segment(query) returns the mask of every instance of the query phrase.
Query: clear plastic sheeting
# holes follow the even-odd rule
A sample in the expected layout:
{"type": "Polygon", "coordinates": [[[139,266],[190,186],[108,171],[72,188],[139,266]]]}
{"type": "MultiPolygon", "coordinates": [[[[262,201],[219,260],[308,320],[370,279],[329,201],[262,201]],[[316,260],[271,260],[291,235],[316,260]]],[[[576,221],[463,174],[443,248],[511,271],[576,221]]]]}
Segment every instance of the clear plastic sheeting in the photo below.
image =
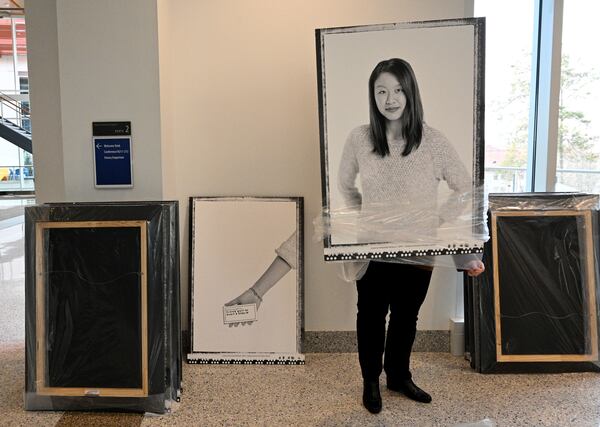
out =
{"type": "Polygon", "coordinates": [[[483,202],[473,202],[482,198],[474,198],[472,193],[450,194],[444,205],[440,207],[416,200],[389,201],[343,207],[338,209],[329,209],[324,211],[322,217],[315,222],[315,233],[319,240],[332,238],[332,244],[394,244],[399,248],[409,249],[413,246],[446,246],[450,243],[461,243],[487,240],[488,236],[483,213],[485,212],[483,202]]]}
{"type": "Polygon", "coordinates": [[[382,202],[350,206],[338,209],[327,209],[314,221],[315,231],[314,240],[324,240],[325,261],[344,261],[342,277],[346,280],[356,280],[364,269],[368,260],[405,263],[426,266],[440,266],[465,270],[470,268],[473,260],[482,258],[475,255],[482,252],[484,242],[488,240],[489,234],[484,214],[487,207],[481,189],[474,192],[461,193],[453,192],[441,198],[444,202],[439,206],[423,201],[416,197],[409,200],[382,202]]]}
{"type": "MultiPolygon", "coordinates": [[[[482,253],[468,253],[457,255],[443,255],[415,257],[397,257],[393,258],[377,259],[377,262],[386,262],[408,264],[429,268],[439,267],[455,269],[458,271],[464,271],[469,270],[477,266],[482,259],[482,253]]],[[[370,260],[364,261],[347,261],[340,263],[340,267],[338,275],[341,279],[347,282],[353,282],[362,278],[366,271],[370,260]]]]}
{"type": "Polygon", "coordinates": [[[465,278],[465,300],[466,350],[472,367],[480,372],[558,372],[599,370],[598,320],[600,316],[598,309],[598,263],[599,237],[598,196],[578,193],[529,193],[525,194],[489,194],[488,224],[491,238],[485,245],[483,260],[486,266],[486,272],[478,278],[465,278]]]}
{"type": "Polygon", "coordinates": [[[334,209],[325,209],[320,217],[314,221],[316,240],[324,240],[326,260],[338,261],[347,259],[376,258],[380,255],[389,254],[395,256],[412,256],[478,252],[489,235],[484,218],[485,206],[484,199],[478,190],[477,194],[470,193],[450,194],[441,208],[416,200],[408,200],[373,203],[334,209]]]}
{"type": "Polygon", "coordinates": [[[490,211],[503,211],[540,210],[544,211],[553,210],[598,210],[598,196],[581,193],[541,193],[493,193],[489,195],[488,207],[490,211]]]}
{"type": "Polygon", "coordinates": [[[178,211],[178,202],[115,202],[111,203],[74,203],[52,204],[29,207],[25,210],[26,242],[26,373],[25,404],[26,410],[108,410],[165,413],[179,400],[181,391],[181,366],[178,211]]]}

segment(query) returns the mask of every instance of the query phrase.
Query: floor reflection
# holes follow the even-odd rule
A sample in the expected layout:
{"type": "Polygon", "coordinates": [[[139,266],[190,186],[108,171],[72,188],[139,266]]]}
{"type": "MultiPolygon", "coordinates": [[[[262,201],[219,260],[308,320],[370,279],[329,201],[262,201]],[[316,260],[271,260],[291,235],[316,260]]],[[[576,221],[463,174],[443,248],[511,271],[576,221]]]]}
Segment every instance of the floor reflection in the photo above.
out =
{"type": "Polygon", "coordinates": [[[24,311],[25,300],[24,283],[25,276],[24,271],[24,207],[35,203],[33,198],[11,197],[1,197],[0,202],[0,314],[0,344],[24,342],[24,320],[25,316],[24,311]]]}

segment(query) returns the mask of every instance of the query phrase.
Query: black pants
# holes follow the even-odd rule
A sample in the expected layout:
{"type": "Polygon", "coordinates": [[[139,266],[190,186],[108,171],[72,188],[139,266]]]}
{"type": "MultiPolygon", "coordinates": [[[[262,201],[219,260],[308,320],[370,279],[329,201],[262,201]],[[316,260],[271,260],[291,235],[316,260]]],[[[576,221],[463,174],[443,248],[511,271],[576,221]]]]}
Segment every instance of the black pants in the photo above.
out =
{"type": "Polygon", "coordinates": [[[357,325],[357,333],[359,360],[363,378],[370,381],[377,381],[382,371],[382,356],[385,356],[383,364],[388,380],[397,381],[411,378],[409,367],[410,355],[415,337],[418,312],[426,296],[432,271],[405,264],[377,262],[371,261],[363,278],[357,281],[358,300],[357,325]],[[386,318],[389,309],[390,313],[386,339],[386,318]]]}

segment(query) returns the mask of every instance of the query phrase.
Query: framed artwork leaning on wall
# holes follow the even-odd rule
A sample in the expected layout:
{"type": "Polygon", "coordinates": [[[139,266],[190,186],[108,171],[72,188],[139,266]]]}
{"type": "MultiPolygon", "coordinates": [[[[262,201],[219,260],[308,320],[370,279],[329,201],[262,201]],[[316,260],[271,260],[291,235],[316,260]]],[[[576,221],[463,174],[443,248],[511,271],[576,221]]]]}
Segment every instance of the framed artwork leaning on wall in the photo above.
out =
{"type": "Polygon", "coordinates": [[[299,197],[192,197],[190,201],[191,216],[190,271],[191,352],[186,359],[191,363],[303,364],[304,358],[302,352],[303,318],[303,199],[299,197]]]}

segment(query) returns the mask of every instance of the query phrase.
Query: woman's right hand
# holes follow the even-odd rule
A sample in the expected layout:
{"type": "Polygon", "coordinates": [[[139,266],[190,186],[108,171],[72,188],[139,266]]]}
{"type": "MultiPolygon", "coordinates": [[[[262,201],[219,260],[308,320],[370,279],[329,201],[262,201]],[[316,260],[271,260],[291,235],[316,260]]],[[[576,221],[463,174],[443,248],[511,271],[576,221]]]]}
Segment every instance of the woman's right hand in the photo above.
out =
{"type": "Polygon", "coordinates": [[[256,304],[256,309],[258,310],[262,301],[260,299],[252,290],[248,289],[237,297],[230,301],[225,304],[225,306],[229,306],[245,304],[256,304]]]}

